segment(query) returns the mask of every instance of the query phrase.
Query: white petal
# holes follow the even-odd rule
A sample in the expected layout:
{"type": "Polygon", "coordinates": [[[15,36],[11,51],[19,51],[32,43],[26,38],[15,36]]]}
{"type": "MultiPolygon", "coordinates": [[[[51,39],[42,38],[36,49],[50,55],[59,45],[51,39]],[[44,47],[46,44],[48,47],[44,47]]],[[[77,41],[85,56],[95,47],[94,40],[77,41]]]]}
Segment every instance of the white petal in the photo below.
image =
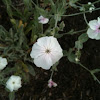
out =
{"type": "Polygon", "coordinates": [[[4,65],[3,67],[0,63],[0,70],[2,70],[6,67],[4,65]]]}
{"type": "Polygon", "coordinates": [[[45,24],[48,23],[49,19],[42,16],[40,16],[39,18],[38,16],[39,23],[45,24]]]}
{"type": "Polygon", "coordinates": [[[62,49],[57,40],[57,39],[52,36],[51,37],[51,41],[50,46],[52,50],[58,52],[62,52],[62,49]]]}
{"type": "Polygon", "coordinates": [[[42,16],[38,17],[38,20],[42,20],[40,19],[45,18],[41,15],[42,16]]]}
{"type": "Polygon", "coordinates": [[[14,90],[18,90],[21,86],[21,84],[15,84],[14,86],[14,90]]]}
{"type": "Polygon", "coordinates": [[[35,65],[38,67],[42,67],[42,68],[47,70],[50,69],[50,68],[53,64],[51,59],[49,55],[48,54],[44,54],[46,55],[43,55],[35,59],[34,60],[35,65]]]}
{"type": "Polygon", "coordinates": [[[99,26],[99,25],[97,20],[93,20],[89,22],[89,25],[92,30],[96,30],[99,26]]]}
{"type": "Polygon", "coordinates": [[[53,85],[53,87],[57,87],[57,83],[54,82],[53,85]]]}
{"type": "Polygon", "coordinates": [[[15,81],[17,84],[21,84],[21,77],[17,76],[16,75],[15,81]]]}
{"type": "MultiPolygon", "coordinates": [[[[52,45],[53,46],[55,43],[55,41],[53,41],[54,37],[52,36],[47,37],[49,36],[47,36],[45,37],[39,38],[37,42],[38,45],[40,45],[46,49],[50,49],[52,45]]],[[[57,41],[57,40],[56,39],[56,41],[57,41]]]]}
{"type": "Polygon", "coordinates": [[[12,81],[9,77],[9,79],[6,83],[6,88],[7,88],[12,92],[14,89],[14,87],[12,83],[12,81]]]}
{"type": "Polygon", "coordinates": [[[0,70],[4,69],[6,67],[7,63],[7,59],[5,58],[0,57],[0,70]]]}
{"type": "Polygon", "coordinates": [[[50,84],[49,82],[48,87],[51,88],[52,86],[51,82],[50,84]]]}
{"type": "Polygon", "coordinates": [[[49,36],[44,36],[46,37],[42,37],[37,40],[37,44],[42,47],[45,48],[47,47],[47,42],[49,38],[47,37],[49,36]]]}
{"type": "Polygon", "coordinates": [[[48,23],[49,20],[45,18],[45,20],[41,20],[38,22],[44,24],[48,23]]]}
{"type": "Polygon", "coordinates": [[[12,92],[14,90],[14,86],[12,85],[7,85],[6,88],[7,88],[12,92]]]}
{"type": "Polygon", "coordinates": [[[31,58],[36,58],[44,54],[45,50],[45,48],[40,45],[39,46],[37,42],[33,45],[32,50],[30,54],[31,58]]]}
{"type": "Polygon", "coordinates": [[[98,34],[98,33],[90,28],[87,30],[88,37],[92,39],[95,39],[98,34]]]}
{"type": "Polygon", "coordinates": [[[98,17],[98,23],[100,26],[100,17],[98,17]]]}
{"type": "Polygon", "coordinates": [[[57,61],[61,60],[60,59],[63,55],[63,53],[58,51],[54,51],[50,53],[52,55],[50,56],[51,58],[54,65],[57,61]]]}
{"type": "Polygon", "coordinates": [[[98,34],[95,39],[98,40],[100,40],[100,31],[98,31],[98,34]]]}
{"type": "Polygon", "coordinates": [[[5,58],[3,58],[3,63],[6,67],[7,63],[7,59],[5,58]]]}
{"type": "Polygon", "coordinates": [[[51,36],[48,37],[48,36],[40,38],[39,38],[37,42],[37,44],[45,48],[46,49],[51,49],[56,50],[62,52],[62,49],[57,40],[55,37],[51,36]]]}
{"type": "Polygon", "coordinates": [[[48,23],[49,19],[47,18],[43,19],[45,20],[41,20],[41,23],[44,24],[48,23]]]}

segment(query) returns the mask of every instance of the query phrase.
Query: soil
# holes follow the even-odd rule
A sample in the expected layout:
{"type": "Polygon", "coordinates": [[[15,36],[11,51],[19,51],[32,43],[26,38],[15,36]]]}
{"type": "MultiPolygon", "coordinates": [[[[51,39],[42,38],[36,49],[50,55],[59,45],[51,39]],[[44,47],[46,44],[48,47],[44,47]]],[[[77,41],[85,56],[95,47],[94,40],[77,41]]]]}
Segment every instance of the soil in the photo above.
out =
{"type": "MultiPolygon", "coordinates": [[[[54,73],[53,78],[53,80],[59,85],[55,88],[49,88],[47,87],[48,81],[50,77],[51,72],[50,71],[46,71],[35,67],[36,73],[35,79],[34,77],[31,77],[29,82],[27,84],[23,84],[23,87],[19,89],[16,93],[16,99],[14,100],[100,100],[100,85],[98,82],[94,81],[92,76],[84,69],[80,66],[70,62],[68,60],[66,57],[63,57],[60,61],[59,65],[57,66],[58,70],[58,71],[54,73]]],[[[81,59],[81,63],[87,67],[87,68],[92,69],[100,68],[100,41],[89,39],[85,44],[84,42],[84,47],[81,51],[82,54],[81,59]]],[[[77,31],[83,29],[85,29],[87,26],[83,18],[83,15],[79,15],[77,16],[64,18],[65,26],[64,32],[67,32],[73,28],[73,29],[77,31]]],[[[68,50],[69,48],[74,47],[74,44],[77,39],[79,35],[67,35],[59,39],[59,42],[64,50],[68,50]]],[[[2,25],[8,30],[11,26],[9,19],[9,18],[6,12],[6,8],[0,0],[0,25],[2,25]]],[[[90,13],[86,14],[87,20],[89,21],[93,19],[97,19],[98,16],[100,16],[100,10],[90,13]]],[[[8,94],[5,90],[5,87],[1,86],[0,87],[0,100],[8,100],[8,94]]],[[[75,13],[78,11],[70,7],[70,9],[68,9],[67,14],[75,13]]],[[[96,74],[96,75],[100,81],[100,73],[99,73],[96,74]]],[[[86,3],[89,1],[85,0],[81,0],[82,3],[86,3]]],[[[88,0],[92,2],[96,0],[88,0]]],[[[99,7],[100,4],[99,4],[95,6],[98,7],[99,7]]]]}

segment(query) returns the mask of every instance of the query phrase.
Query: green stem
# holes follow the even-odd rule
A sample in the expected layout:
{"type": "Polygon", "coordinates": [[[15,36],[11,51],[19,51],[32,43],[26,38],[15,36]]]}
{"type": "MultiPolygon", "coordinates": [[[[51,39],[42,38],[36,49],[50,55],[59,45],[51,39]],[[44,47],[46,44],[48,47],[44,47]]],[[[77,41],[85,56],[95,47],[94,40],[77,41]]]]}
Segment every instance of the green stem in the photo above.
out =
{"type": "Polygon", "coordinates": [[[88,26],[88,21],[87,21],[85,13],[83,13],[83,16],[86,23],[88,26]]]}
{"type": "Polygon", "coordinates": [[[82,29],[84,30],[74,31],[76,32],[71,32],[71,31],[67,33],[63,33],[63,35],[67,35],[68,34],[72,35],[77,33],[78,35],[78,33],[86,31],[88,29],[82,29]]]}
{"type": "Polygon", "coordinates": [[[96,81],[100,84],[100,82],[98,78],[93,74],[95,73],[91,73],[91,74],[96,81]]]}
{"type": "Polygon", "coordinates": [[[58,14],[56,14],[55,25],[55,29],[57,27],[58,19],[58,14]]]}
{"type": "Polygon", "coordinates": [[[50,79],[52,79],[54,71],[53,69],[50,77],[50,79]]]}
{"type": "Polygon", "coordinates": [[[37,3],[38,6],[39,4],[38,0],[36,1],[37,3]]]}
{"type": "MultiPolygon", "coordinates": [[[[98,0],[94,2],[91,4],[95,4],[100,2],[100,0],[98,0]]],[[[76,3],[80,5],[81,6],[86,4],[82,4],[78,2],[76,3]]]]}
{"type": "Polygon", "coordinates": [[[77,63],[86,70],[91,73],[91,71],[86,67],[80,63],[77,63]]]}
{"type": "Polygon", "coordinates": [[[42,33],[43,35],[43,24],[41,24],[42,33]]]}
{"type": "MultiPolygon", "coordinates": [[[[68,17],[80,15],[85,13],[89,13],[90,11],[84,11],[86,12],[81,12],[72,14],[66,15],[58,15],[61,16],[68,17]]],[[[100,10],[100,6],[99,8],[97,8],[91,11],[94,11],[100,10]]],[[[51,16],[55,16],[53,15],[48,15],[51,16]]]]}
{"type": "Polygon", "coordinates": [[[55,5],[53,1],[54,0],[50,0],[51,4],[54,5],[55,5]]]}
{"type": "Polygon", "coordinates": [[[90,73],[96,82],[97,81],[100,85],[100,82],[97,77],[96,77],[94,73],[90,72],[92,71],[90,70],[86,67],[80,63],[78,61],[77,65],[78,64],[90,73]]]}
{"type": "Polygon", "coordinates": [[[31,1],[34,6],[38,6],[32,1],[31,1]]]}
{"type": "Polygon", "coordinates": [[[100,2],[100,0],[96,1],[91,4],[95,4],[100,2]]]}

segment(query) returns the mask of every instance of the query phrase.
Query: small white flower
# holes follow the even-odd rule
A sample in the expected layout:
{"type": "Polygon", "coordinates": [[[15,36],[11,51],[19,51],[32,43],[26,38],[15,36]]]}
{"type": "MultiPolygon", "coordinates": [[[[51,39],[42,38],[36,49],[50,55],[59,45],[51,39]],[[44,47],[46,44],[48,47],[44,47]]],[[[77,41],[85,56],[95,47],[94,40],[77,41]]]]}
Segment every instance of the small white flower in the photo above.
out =
{"type": "Polygon", "coordinates": [[[38,16],[39,23],[45,24],[48,23],[49,19],[42,16],[40,16],[39,18],[38,16]]]}
{"type": "Polygon", "coordinates": [[[90,13],[92,13],[92,11],[96,8],[94,7],[90,7],[89,10],[90,13]]]}
{"type": "Polygon", "coordinates": [[[75,60],[77,62],[81,61],[79,59],[79,58],[76,57],[75,60]]]}
{"type": "Polygon", "coordinates": [[[52,80],[51,78],[48,82],[48,87],[51,88],[52,86],[54,87],[58,86],[56,85],[58,84],[53,81],[52,80]]]}
{"type": "Polygon", "coordinates": [[[57,40],[55,37],[51,36],[48,37],[47,35],[46,37],[42,37],[38,39],[36,43],[33,45],[32,50],[30,54],[31,58],[34,58],[34,62],[37,67],[42,67],[44,69],[48,69],[46,70],[50,69],[50,67],[58,61],[59,61],[59,59],[63,56],[62,49],[57,40]]]}
{"type": "Polygon", "coordinates": [[[88,5],[91,5],[93,3],[89,2],[88,1],[88,5]]]}
{"type": "Polygon", "coordinates": [[[5,58],[0,57],[0,70],[4,69],[8,63],[7,64],[7,59],[5,58]]]}
{"type": "Polygon", "coordinates": [[[97,20],[93,20],[89,22],[89,29],[88,27],[87,33],[89,38],[99,40],[100,38],[100,19],[99,16],[97,20]]]}
{"type": "Polygon", "coordinates": [[[19,76],[12,75],[8,80],[6,83],[6,88],[8,88],[11,92],[15,90],[18,90],[21,86],[21,77],[19,76]]]}
{"type": "Polygon", "coordinates": [[[92,12],[95,8],[95,6],[90,2],[88,2],[89,8],[89,12],[92,13],[92,12]]]}

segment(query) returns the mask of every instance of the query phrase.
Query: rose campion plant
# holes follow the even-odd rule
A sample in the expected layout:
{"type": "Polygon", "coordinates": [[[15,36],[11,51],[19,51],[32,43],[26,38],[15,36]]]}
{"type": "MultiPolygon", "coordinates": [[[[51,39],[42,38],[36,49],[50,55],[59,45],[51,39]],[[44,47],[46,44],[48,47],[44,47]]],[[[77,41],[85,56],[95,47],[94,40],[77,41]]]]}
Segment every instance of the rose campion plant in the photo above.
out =
{"type": "Polygon", "coordinates": [[[97,20],[93,20],[89,22],[89,27],[87,31],[88,36],[89,38],[99,40],[100,38],[100,18],[99,16],[97,20]]]}
{"type": "Polygon", "coordinates": [[[63,56],[62,49],[57,40],[55,37],[51,36],[47,37],[49,36],[47,36],[39,38],[35,44],[33,44],[32,50],[30,54],[31,58],[34,58],[34,64],[38,67],[40,67],[47,70],[51,68],[50,67],[58,61],[59,61],[62,56],[63,56]]]}

